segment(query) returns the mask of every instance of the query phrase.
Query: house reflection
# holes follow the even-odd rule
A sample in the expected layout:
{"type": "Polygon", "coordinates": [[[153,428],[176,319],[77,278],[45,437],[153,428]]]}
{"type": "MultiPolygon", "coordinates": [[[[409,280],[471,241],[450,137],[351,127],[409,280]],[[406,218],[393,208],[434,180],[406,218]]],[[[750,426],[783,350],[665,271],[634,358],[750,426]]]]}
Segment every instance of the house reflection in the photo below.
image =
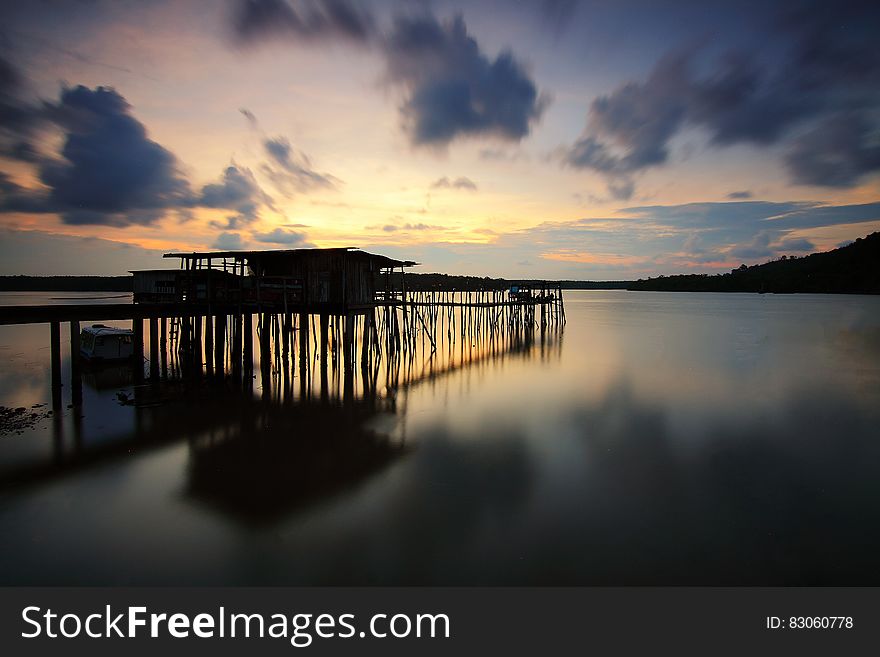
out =
{"type": "Polygon", "coordinates": [[[51,456],[11,464],[0,472],[0,487],[10,493],[87,473],[92,468],[137,457],[185,441],[186,465],[184,492],[186,499],[219,513],[239,525],[254,528],[269,526],[290,515],[362,484],[416,448],[417,441],[406,442],[406,390],[426,384],[432,391],[447,375],[478,374],[486,368],[501,366],[508,359],[545,361],[561,354],[561,331],[530,331],[503,339],[438,341],[436,350],[412,349],[408,352],[359,360],[358,366],[348,368],[332,349],[326,360],[313,356],[295,366],[282,350],[270,349],[255,372],[228,370],[206,376],[198,369],[175,369],[172,376],[134,385],[130,365],[85,368],[81,379],[93,391],[82,405],[54,415],[51,424],[51,456]]]}
{"type": "Polygon", "coordinates": [[[368,426],[377,414],[391,412],[390,400],[373,398],[325,403],[318,401],[302,401],[281,405],[256,402],[243,406],[239,421],[190,440],[187,495],[247,526],[260,526],[272,523],[298,509],[351,488],[385,468],[406,453],[407,447],[403,440],[383,435],[368,426]]]}

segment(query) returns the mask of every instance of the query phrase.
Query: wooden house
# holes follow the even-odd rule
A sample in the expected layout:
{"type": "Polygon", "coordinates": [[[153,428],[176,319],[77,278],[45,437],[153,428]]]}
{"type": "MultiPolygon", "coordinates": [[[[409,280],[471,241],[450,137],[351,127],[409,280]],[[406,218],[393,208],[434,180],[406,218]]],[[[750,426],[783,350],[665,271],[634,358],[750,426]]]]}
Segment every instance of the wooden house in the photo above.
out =
{"type": "Polygon", "coordinates": [[[278,307],[293,312],[340,315],[362,312],[376,307],[378,290],[381,273],[414,266],[416,262],[399,260],[350,248],[335,248],[323,249],[304,249],[252,251],[225,251],[164,254],[169,258],[180,258],[182,266],[180,272],[197,280],[201,272],[217,272],[233,279],[211,278],[213,294],[207,295],[216,301],[219,290],[226,290],[227,301],[278,307]]]}

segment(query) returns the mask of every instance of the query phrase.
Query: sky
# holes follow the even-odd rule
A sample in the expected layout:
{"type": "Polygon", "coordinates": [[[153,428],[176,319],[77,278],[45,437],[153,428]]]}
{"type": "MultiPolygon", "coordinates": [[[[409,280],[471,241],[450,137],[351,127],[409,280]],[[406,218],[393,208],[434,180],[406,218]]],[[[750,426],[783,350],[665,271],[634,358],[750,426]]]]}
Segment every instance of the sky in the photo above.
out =
{"type": "Polygon", "coordinates": [[[120,274],[130,269],[172,267],[163,252],[351,246],[423,263],[416,271],[521,278],[624,280],[671,273],[719,273],[747,264],[834,248],[880,229],[880,9],[861,2],[577,0],[471,1],[243,0],[37,1],[0,4],[0,274],[120,274]]]}

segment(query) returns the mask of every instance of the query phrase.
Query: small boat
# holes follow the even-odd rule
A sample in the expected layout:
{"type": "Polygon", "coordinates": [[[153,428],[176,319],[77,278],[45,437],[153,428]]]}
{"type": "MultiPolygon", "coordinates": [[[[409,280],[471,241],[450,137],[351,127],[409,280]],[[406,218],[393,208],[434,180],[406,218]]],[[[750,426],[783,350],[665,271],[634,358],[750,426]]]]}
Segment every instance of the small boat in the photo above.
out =
{"type": "Polygon", "coordinates": [[[131,359],[134,353],[133,342],[133,332],[129,329],[112,328],[101,324],[95,324],[82,330],[80,338],[80,353],[82,357],[90,361],[97,362],[118,361],[131,359]]]}

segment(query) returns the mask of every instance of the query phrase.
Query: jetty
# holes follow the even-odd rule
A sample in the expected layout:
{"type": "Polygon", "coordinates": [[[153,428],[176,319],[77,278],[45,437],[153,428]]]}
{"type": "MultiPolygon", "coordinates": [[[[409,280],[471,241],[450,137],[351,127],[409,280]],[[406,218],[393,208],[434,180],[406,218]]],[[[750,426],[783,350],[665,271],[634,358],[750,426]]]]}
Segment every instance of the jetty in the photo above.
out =
{"type": "Polygon", "coordinates": [[[350,394],[356,368],[362,370],[362,386],[377,385],[379,371],[384,371],[386,386],[402,368],[412,367],[417,353],[430,371],[443,358],[453,365],[453,347],[464,347],[487,354],[533,340],[536,333],[559,329],[566,322],[562,290],[558,284],[543,283],[499,289],[421,289],[407,284],[406,271],[419,263],[348,248],[235,251],[180,252],[166,253],[163,258],[177,261],[177,268],[133,271],[133,303],[0,306],[0,325],[48,323],[53,407],[61,406],[61,324],[69,323],[72,394],[73,406],[82,404],[80,348],[81,323],[97,321],[132,321],[135,381],[156,381],[171,376],[228,377],[243,382],[253,371],[256,339],[263,382],[275,375],[287,381],[298,376],[305,396],[312,369],[317,367],[322,390],[329,390],[328,369],[341,372],[343,394],[350,394]]]}

